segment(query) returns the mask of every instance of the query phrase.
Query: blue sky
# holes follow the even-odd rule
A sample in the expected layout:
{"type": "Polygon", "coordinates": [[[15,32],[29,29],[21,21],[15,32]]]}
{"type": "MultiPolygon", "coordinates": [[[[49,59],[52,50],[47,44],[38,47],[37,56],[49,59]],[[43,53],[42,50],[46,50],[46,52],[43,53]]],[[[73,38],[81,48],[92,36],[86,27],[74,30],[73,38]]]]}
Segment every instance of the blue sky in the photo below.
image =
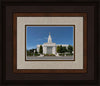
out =
{"type": "Polygon", "coordinates": [[[48,41],[49,31],[50,33],[52,38],[52,42],[56,43],[57,44],[68,44],[73,45],[73,26],[27,26],[26,33],[26,47],[29,51],[29,49],[33,49],[36,48],[37,45],[40,44],[46,43],[48,41]]]}

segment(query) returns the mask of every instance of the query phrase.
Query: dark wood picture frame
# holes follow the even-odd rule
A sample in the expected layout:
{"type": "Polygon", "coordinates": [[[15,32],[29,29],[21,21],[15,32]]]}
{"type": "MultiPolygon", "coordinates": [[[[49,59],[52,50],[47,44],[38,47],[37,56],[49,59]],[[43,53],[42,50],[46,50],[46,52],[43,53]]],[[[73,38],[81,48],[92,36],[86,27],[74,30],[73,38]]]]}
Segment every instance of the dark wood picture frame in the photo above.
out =
{"type": "MultiPolygon", "coordinates": [[[[21,1],[25,3],[23,3],[14,1],[13,2],[9,0],[7,1],[3,1],[2,4],[2,34],[3,38],[2,43],[2,49],[3,51],[2,58],[0,58],[2,65],[0,65],[1,69],[1,73],[2,77],[0,77],[0,81],[2,86],[9,84],[14,84],[18,85],[19,84],[23,84],[28,86],[30,84],[35,85],[39,84],[38,85],[44,84],[45,85],[54,85],[56,84],[61,86],[65,84],[69,85],[70,84],[73,86],[75,86],[75,84],[78,86],[88,86],[92,85],[96,86],[100,85],[98,76],[99,72],[98,71],[100,66],[98,66],[98,61],[100,61],[98,58],[98,54],[100,57],[98,50],[98,36],[100,37],[98,34],[100,31],[98,28],[98,21],[100,22],[98,19],[98,2],[92,2],[90,1],[82,3],[79,2],[78,4],[76,0],[75,4],[73,1],[69,3],[70,2],[59,1],[59,0],[57,1],[61,3],[53,3],[54,1],[46,1],[48,2],[44,1],[46,0],[33,2],[29,1],[21,1]],[[14,33],[13,28],[13,14],[16,13],[34,13],[32,12],[37,13],[87,13],[87,38],[87,72],[83,73],[44,73],[27,73],[29,72],[24,73],[19,70],[19,73],[17,73],[13,72],[13,55],[15,54],[13,48],[13,41],[16,39],[13,39],[13,33],[14,33]],[[46,2],[41,4],[40,2],[46,2]],[[48,3],[49,2],[50,2],[52,3],[48,3]]],[[[14,35],[15,37],[16,35],[16,34],[14,35]]]]}
{"type": "MultiPolygon", "coordinates": [[[[13,33],[14,31],[13,36],[13,48],[14,52],[13,57],[13,69],[15,73],[86,73],[87,71],[87,13],[14,13],[13,16],[13,33]],[[49,17],[47,16],[52,17],[83,17],[83,69],[17,69],[17,19],[16,21],[17,17],[49,17]]],[[[75,26],[74,24],[74,28],[75,30],[75,26]]],[[[26,41],[26,36],[25,39],[26,41]]],[[[75,42],[74,45],[75,47],[75,42]]],[[[75,53],[74,56],[75,58],[75,53]]],[[[73,33],[75,34],[75,32],[73,33]]],[[[75,37],[75,35],[73,36],[75,37]]],[[[56,61],[58,61],[57,59],[56,61]]],[[[64,61],[63,59],[62,61],[64,61]]],[[[25,44],[26,46],[26,43],[25,44]]]]}

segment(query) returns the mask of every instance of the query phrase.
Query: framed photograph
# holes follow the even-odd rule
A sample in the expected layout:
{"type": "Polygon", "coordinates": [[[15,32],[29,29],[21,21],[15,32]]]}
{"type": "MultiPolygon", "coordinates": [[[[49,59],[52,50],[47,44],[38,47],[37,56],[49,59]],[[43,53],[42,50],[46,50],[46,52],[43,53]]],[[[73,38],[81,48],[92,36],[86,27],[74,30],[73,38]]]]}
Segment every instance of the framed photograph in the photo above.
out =
{"type": "Polygon", "coordinates": [[[98,73],[97,67],[98,48],[97,50],[98,45],[97,40],[98,42],[98,15],[97,11],[98,6],[97,2],[79,3],[68,3],[64,2],[60,3],[48,3],[49,1],[41,4],[40,2],[23,2],[25,3],[17,2],[18,3],[6,1],[2,3],[2,22],[3,28],[2,26],[3,34],[3,45],[2,72],[2,79],[3,83],[12,84],[33,84],[44,84],[48,83],[55,84],[74,84],[72,85],[78,84],[76,85],[85,84],[96,84],[98,79],[97,77],[98,73]]]}
{"type": "Polygon", "coordinates": [[[13,40],[14,45],[13,47],[15,53],[13,57],[14,57],[14,72],[19,73],[17,72],[34,73],[77,73],[83,73],[87,72],[87,13],[14,13],[13,16],[13,26],[14,24],[13,31],[14,31],[13,36],[14,42],[13,40]],[[52,39],[52,35],[53,37],[55,39],[52,39]]]}
{"type": "Polygon", "coordinates": [[[25,44],[26,42],[25,47],[26,47],[25,52],[25,56],[26,54],[25,59],[27,61],[37,61],[37,60],[41,61],[45,60],[43,61],[51,61],[49,60],[56,61],[60,61],[58,60],[67,61],[74,61],[75,59],[75,55],[74,53],[75,47],[74,43],[75,39],[74,41],[75,35],[75,25],[26,25],[25,28],[25,44]],[[53,37],[55,39],[52,39],[52,35],[53,37]],[[54,41],[56,42],[53,42],[54,41]]]}

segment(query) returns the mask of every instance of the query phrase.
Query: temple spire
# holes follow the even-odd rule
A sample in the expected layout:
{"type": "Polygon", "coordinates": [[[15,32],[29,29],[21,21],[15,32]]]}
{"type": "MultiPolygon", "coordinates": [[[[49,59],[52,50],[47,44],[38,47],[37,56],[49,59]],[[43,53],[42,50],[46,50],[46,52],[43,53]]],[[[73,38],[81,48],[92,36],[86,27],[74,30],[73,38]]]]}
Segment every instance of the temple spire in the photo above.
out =
{"type": "Polygon", "coordinates": [[[52,39],[49,31],[48,43],[52,43],[52,39]]]}

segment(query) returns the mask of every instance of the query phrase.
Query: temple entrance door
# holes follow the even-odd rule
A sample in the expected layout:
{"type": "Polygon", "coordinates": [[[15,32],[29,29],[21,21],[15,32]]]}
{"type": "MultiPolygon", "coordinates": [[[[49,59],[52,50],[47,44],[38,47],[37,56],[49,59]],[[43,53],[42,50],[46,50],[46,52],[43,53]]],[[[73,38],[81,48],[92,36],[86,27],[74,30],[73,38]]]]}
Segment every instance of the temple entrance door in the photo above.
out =
{"type": "Polygon", "coordinates": [[[52,47],[47,47],[47,54],[52,54],[52,47]]]}

